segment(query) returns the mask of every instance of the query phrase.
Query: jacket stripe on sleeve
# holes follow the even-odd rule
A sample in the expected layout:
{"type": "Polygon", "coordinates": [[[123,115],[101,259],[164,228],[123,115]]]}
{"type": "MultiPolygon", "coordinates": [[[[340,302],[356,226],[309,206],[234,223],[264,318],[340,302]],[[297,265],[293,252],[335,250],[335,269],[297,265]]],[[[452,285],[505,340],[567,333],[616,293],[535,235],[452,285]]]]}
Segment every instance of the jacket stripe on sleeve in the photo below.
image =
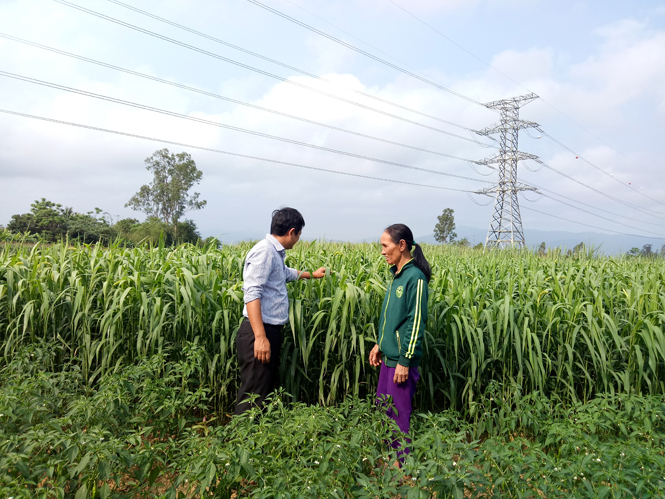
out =
{"type": "Polygon", "coordinates": [[[420,328],[422,311],[422,294],[424,282],[421,278],[418,281],[416,301],[416,308],[412,333],[407,351],[405,357],[411,358],[414,354],[418,336],[420,328]]]}

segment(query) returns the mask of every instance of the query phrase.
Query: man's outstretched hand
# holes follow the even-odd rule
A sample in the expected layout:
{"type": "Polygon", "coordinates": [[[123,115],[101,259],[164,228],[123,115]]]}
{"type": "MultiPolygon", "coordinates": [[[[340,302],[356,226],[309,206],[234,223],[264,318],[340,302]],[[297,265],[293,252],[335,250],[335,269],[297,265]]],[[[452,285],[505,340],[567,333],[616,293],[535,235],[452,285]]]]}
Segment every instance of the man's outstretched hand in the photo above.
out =
{"type": "Polygon", "coordinates": [[[369,358],[369,362],[371,366],[376,367],[380,366],[381,362],[382,353],[380,352],[378,344],[373,347],[374,348],[370,351],[369,358]]]}
{"type": "Polygon", "coordinates": [[[318,279],[324,277],[326,273],[326,268],[324,267],[322,267],[311,273],[312,278],[314,278],[318,279]]]}

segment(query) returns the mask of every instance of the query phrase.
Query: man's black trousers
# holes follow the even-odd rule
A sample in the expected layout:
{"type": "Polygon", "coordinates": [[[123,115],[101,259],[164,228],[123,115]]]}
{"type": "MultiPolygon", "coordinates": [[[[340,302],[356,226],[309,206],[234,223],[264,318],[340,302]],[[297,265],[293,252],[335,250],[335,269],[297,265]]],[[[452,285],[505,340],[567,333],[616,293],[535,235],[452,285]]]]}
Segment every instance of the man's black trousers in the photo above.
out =
{"type": "Polygon", "coordinates": [[[238,330],[236,342],[241,384],[239,389],[235,412],[237,416],[252,407],[249,402],[250,394],[258,394],[254,402],[255,406],[261,408],[265,398],[279,385],[279,360],[281,345],[281,325],[264,324],[266,334],[271,350],[270,361],[264,364],[257,359],[254,354],[255,336],[249,321],[246,317],[238,330]]]}

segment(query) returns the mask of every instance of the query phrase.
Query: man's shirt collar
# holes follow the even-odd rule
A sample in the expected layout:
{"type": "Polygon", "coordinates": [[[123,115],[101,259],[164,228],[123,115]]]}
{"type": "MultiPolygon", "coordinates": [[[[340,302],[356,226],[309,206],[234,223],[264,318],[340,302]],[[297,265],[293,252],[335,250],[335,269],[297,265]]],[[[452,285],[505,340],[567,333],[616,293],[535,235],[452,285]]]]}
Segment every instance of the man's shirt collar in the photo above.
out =
{"type": "Polygon", "coordinates": [[[266,239],[271,242],[277,251],[281,253],[281,252],[285,251],[285,249],[281,243],[273,236],[270,234],[266,234],[266,239]]]}

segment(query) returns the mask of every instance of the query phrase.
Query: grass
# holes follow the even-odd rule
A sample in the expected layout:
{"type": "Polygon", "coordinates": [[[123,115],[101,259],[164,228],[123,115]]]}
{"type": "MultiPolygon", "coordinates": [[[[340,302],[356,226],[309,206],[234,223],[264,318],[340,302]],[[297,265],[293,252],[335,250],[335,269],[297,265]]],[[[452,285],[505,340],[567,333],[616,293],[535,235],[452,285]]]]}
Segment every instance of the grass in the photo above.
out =
{"type": "MultiPolygon", "coordinates": [[[[518,384],[524,394],[538,392],[570,404],[591,399],[601,393],[660,395],[665,394],[665,260],[570,257],[551,253],[545,258],[528,253],[483,252],[431,245],[424,250],[434,269],[430,289],[429,317],[416,406],[423,410],[454,409],[478,421],[478,398],[494,380],[506,391],[518,384]]],[[[42,340],[61,347],[52,361],[54,369],[74,359],[89,387],[119,367],[161,353],[175,354],[189,341],[203,346],[205,361],[199,382],[209,390],[212,407],[221,413],[233,406],[238,383],[234,341],[242,316],[242,266],[249,244],[213,249],[188,246],[124,248],[41,246],[0,248],[0,364],[10,362],[18,348],[42,340]]],[[[368,353],[375,342],[380,307],[389,273],[374,244],[302,243],[288,253],[288,264],[303,270],[326,266],[335,271],[320,281],[303,281],[288,285],[291,299],[290,320],[284,331],[280,372],[285,390],[299,401],[330,406],[352,395],[362,398],[375,391],[378,373],[367,364],[368,353]]]]}
{"type": "Polygon", "coordinates": [[[288,253],[288,265],[305,271],[323,266],[333,269],[323,280],[289,283],[290,319],[284,331],[280,370],[282,389],[265,414],[229,419],[238,386],[235,338],[242,316],[242,265],[249,243],[217,249],[188,246],[138,248],[52,245],[0,245],[0,497],[86,498],[271,497],[501,497],[662,497],[665,493],[665,466],[662,441],[665,434],[665,261],[551,253],[544,257],[525,252],[483,252],[440,246],[423,248],[433,268],[427,329],[413,424],[413,451],[400,472],[386,465],[395,459],[384,443],[392,436],[391,423],[372,407],[378,372],[367,364],[368,352],[375,343],[379,311],[389,273],[375,244],[302,243],[288,253]]]}

